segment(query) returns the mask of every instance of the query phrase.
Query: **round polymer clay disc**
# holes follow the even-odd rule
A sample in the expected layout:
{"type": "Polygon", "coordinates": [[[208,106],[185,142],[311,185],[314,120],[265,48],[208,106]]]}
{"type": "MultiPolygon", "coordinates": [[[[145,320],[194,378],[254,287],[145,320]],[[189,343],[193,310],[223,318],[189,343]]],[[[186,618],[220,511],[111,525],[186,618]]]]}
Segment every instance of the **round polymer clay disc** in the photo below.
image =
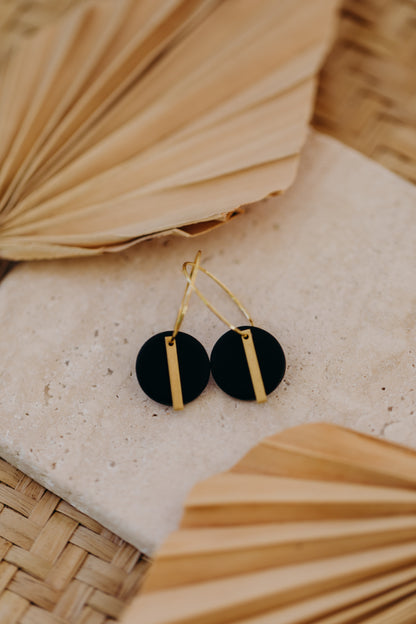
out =
{"type": "MultiPolygon", "coordinates": [[[[172,335],[173,331],[166,331],[158,334],[149,339],[140,349],[136,362],[136,373],[138,381],[144,392],[155,401],[167,405],[172,405],[172,399],[165,342],[165,337],[172,335]]],[[[200,395],[207,385],[210,373],[210,365],[207,353],[201,343],[189,334],[179,332],[175,338],[182,391],[183,403],[189,403],[200,395]]]]}
{"type": "MultiPolygon", "coordinates": [[[[211,356],[211,372],[218,386],[225,392],[235,398],[245,400],[255,400],[255,395],[241,335],[231,329],[220,337],[214,346],[211,356]]],[[[284,377],[286,366],[285,356],[282,347],[273,335],[262,329],[250,326],[240,326],[240,330],[251,329],[253,340],[266,394],[270,393],[277,387],[284,377]]]]}

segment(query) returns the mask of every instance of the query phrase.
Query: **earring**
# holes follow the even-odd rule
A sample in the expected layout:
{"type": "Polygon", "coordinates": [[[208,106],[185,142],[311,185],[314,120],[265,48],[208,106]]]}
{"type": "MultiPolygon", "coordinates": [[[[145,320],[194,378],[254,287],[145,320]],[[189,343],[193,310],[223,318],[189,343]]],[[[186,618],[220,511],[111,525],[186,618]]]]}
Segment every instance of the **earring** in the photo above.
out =
{"type": "Polygon", "coordinates": [[[189,403],[200,395],[207,385],[210,373],[210,365],[207,352],[200,342],[188,334],[179,331],[188,308],[192,288],[199,268],[200,256],[201,252],[197,253],[193,266],[178,313],[173,331],[160,332],[148,340],[139,351],[136,362],[136,373],[139,384],[145,393],[154,400],[160,403],[172,406],[176,410],[183,409],[184,404],[189,403]]]}
{"type": "Polygon", "coordinates": [[[268,332],[255,326],[249,313],[227,286],[211,273],[201,266],[197,268],[212,279],[228,294],[244,315],[250,324],[237,327],[232,324],[213,306],[196,286],[192,277],[192,272],[188,274],[187,266],[192,265],[192,271],[196,267],[194,262],[186,262],[183,266],[183,271],[189,285],[212,312],[231,329],[220,337],[214,346],[211,355],[211,372],[218,386],[225,392],[235,398],[245,400],[255,400],[260,403],[266,401],[268,396],[280,383],[284,376],[286,368],[286,362],[283,350],[276,338],[268,332]]]}

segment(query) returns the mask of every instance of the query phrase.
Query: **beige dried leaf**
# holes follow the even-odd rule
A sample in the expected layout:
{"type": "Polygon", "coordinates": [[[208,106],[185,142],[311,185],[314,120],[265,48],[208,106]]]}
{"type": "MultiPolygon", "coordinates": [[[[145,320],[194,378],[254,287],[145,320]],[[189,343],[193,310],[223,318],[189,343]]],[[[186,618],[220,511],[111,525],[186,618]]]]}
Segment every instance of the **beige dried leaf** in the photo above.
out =
{"type": "Polygon", "coordinates": [[[374,624],[404,624],[414,622],[416,610],[416,452],[330,424],[309,424],[294,428],[266,439],[248,453],[233,469],[196,485],[188,497],[180,529],[171,534],[157,554],[142,592],[125,613],[122,624],[228,624],[355,624],[363,622],[374,624]]]}
{"type": "Polygon", "coordinates": [[[316,75],[331,36],[336,0],[224,0],[121,0],[116,3],[85,3],[28,39],[0,68],[0,256],[11,259],[52,258],[115,251],[149,237],[174,232],[189,236],[230,218],[240,207],[287,188],[294,178],[313,103],[316,75]]]}

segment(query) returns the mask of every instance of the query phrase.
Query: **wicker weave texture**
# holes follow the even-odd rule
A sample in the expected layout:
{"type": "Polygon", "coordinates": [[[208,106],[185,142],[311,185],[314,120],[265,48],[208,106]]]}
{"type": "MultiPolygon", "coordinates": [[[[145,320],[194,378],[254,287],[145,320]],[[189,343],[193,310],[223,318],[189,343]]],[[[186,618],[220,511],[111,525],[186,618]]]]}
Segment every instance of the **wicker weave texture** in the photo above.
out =
{"type": "Polygon", "coordinates": [[[314,124],[318,129],[328,133],[411,181],[416,181],[416,0],[347,0],[343,2],[338,38],[322,72],[317,100],[314,124]]]}
{"type": "Polygon", "coordinates": [[[0,622],[4,624],[99,624],[115,620],[128,600],[137,592],[148,562],[136,549],[105,529],[96,522],[78,511],[4,461],[0,460],[0,622]]]}

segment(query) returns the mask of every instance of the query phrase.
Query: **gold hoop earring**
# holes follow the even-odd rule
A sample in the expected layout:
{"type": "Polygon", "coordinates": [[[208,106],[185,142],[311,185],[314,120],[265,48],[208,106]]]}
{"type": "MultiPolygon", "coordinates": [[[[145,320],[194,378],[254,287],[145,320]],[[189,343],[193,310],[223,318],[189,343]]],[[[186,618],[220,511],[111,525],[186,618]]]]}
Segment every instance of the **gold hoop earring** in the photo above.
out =
{"type": "Polygon", "coordinates": [[[193,267],[180,305],[173,330],[159,333],[151,338],[141,347],[136,360],[136,373],[139,384],[145,393],[152,399],[160,403],[172,406],[176,410],[183,409],[184,405],[198,397],[205,388],[208,382],[210,373],[210,365],[208,355],[202,344],[191,335],[179,331],[187,311],[195,280],[198,272],[201,252],[198,252],[193,263],[193,267]]]}
{"type": "Polygon", "coordinates": [[[225,284],[210,272],[198,264],[198,269],[210,278],[226,292],[251,324],[238,327],[227,320],[196,286],[193,272],[196,267],[195,262],[184,262],[182,269],[189,287],[194,291],[208,308],[223,322],[229,327],[229,331],[219,338],[213,348],[210,359],[212,375],[218,385],[223,391],[237,399],[248,400],[255,400],[260,403],[267,401],[267,396],[279,385],[283,378],[286,370],[286,361],[283,349],[280,344],[272,334],[255,326],[250,314],[240,301],[225,284]],[[193,269],[188,273],[189,265],[193,269]]]}

